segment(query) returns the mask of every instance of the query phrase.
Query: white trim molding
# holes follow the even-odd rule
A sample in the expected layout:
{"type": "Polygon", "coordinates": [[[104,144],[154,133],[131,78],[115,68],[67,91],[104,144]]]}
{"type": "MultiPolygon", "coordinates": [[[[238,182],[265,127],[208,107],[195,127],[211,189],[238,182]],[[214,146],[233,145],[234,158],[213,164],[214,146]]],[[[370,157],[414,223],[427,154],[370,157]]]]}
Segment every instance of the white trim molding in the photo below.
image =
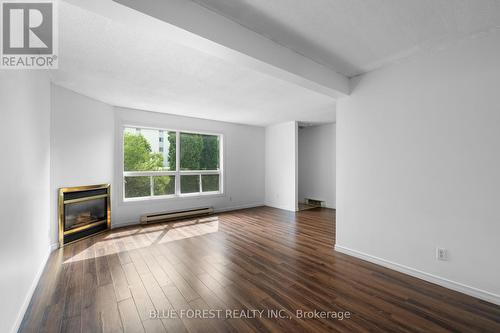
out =
{"type": "Polygon", "coordinates": [[[334,249],[338,252],[364,260],[390,269],[403,273],[452,290],[489,302],[500,305],[500,295],[495,294],[457,282],[425,272],[381,258],[365,253],[339,245],[335,245],[334,249]]]}
{"type": "Polygon", "coordinates": [[[244,204],[240,205],[227,207],[218,208],[214,208],[214,213],[218,213],[234,211],[246,209],[255,208],[264,206],[264,203],[260,202],[256,203],[244,204]]]}

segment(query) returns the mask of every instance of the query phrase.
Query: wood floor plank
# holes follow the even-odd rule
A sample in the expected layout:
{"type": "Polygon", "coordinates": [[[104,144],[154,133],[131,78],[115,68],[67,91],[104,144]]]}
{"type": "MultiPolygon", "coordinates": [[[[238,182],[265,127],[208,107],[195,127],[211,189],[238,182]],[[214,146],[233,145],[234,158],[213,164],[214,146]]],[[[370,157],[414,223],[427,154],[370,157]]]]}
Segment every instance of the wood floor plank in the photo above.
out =
{"type": "Polygon", "coordinates": [[[125,333],[137,333],[144,332],[144,328],[138,313],[133,298],[128,298],[118,302],[118,307],[123,324],[123,328],[125,333]]]}
{"type": "Polygon", "coordinates": [[[107,260],[105,255],[105,251],[104,248],[100,247],[96,250],[96,265],[97,277],[98,285],[101,286],[105,285],[112,284],[112,279],[107,260]]]}
{"type": "Polygon", "coordinates": [[[118,255],[115,253],[107,256],[108,264],[114,287],[117,301],[119,302],[123,300],[127,299],[131,297],[131,295],[126,277],[118,255]]]}
{"type": "Polygon", "coordinates": [[[142,321],[146,321],[146,320],[150,319],[150,314],[152,310],[156,310],[145,288],[141,285],[134,285],[129,287],[130,288],[138,313],[138,314],[142,321]]]}
{"type": "Polygon", "coordinates": [[[155,308],[160,311],[174,309],[163,292],[160,286],[152,274],[148,274],[150,275],[145,275],[141,276],[144,286],[155,308]]]}
{"type": "Polygon", "coordinates": [[[98,287],[96,301],[98,311],[100,315],[100,320],[103,333],[112,332],[123,332],[123,327],[118,309],[118,306],[113,286],[111,283],[106,285],[98,287]]]}
{"type": "Polygon", "coordinates": [[[65,320],[61,314],[64,309],[64,303],[58,303],[47,306],[45,311],[44,318],[42,325],[39,329],[42,332],[48,332],[46,333],[54,332],[58,332],[63,329],[61,329],[65,320]]]}
{"type": "MultiPolygon", "coordinates": [[[[61,332],[66,333],[80,332],[81,330],[81,317],[80,315],[64,319],[62,324],[61,331],[61,332]]],[[[56,331],[52,330],[48,332],[54,332],[56,331]]]]}
{"type": "Polygon", "coordinates": [[[500,307],[376,265],[334,251],[335,231],[335,210],[317,208],[294,213],[267,207],[259,207],[186,220],[117,229],[67,246],[52,253],[22,322],[20,332],[274,332],[500,332],[500,307]],[[297,310],[349,313],[350,319],[314,318],[297,318],[297,310]],[[207,314],[215,310],[224,310],[215,318],[187,317],[188,313],[207,314]],[[256,310],[264,311],[264,316],[235,317],[234,313],[250,313],[256,310]],[[287,314],[287,318],[268,316],[268,310],[287,314]]]}
{"type": "MultiPolygon", "coordinates": [[[[142,322],[144,329],[146,333],[162,333],[167,332],[164,326],[160,320],[153,319],[149,319],[142,322]]],[[[174,330],[170,331],[173,332],[177,332],[174,330]]]]}

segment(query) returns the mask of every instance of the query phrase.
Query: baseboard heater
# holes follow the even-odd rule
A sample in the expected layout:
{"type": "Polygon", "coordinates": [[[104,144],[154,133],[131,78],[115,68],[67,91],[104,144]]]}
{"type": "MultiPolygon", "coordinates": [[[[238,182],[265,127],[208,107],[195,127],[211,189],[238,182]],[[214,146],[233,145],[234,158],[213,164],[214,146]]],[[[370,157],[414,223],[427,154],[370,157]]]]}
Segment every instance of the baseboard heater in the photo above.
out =
{"type": "Polygon", "coordinates": [[[193,217],[208,215],[213,214],[214,210],[212,207],[206,207],[204,208],[192,209],[188,210],[184,210],[168,212],[154,213],[143,215],[141,216],[140,221],[141,224],[145,224],[157,222],[161,222],[179,219],[193,217]]]}

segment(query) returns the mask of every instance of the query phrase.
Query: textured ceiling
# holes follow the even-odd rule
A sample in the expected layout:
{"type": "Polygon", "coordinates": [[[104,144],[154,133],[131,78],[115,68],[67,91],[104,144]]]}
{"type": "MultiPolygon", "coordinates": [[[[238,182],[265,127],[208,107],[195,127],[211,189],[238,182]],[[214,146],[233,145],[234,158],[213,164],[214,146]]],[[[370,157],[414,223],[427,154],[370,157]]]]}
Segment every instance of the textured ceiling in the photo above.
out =
{"type": "Polygon", "coordinates": [[[227,17],[271,39],[276,42],[350,77],[399,61],[420,51],[437,47],[483,32],[500,27],[500,1],[496,0],[317,0],[311,1],[293,0],[195,0],[194,1],[227,17]]]}
{"type": "Polygon", "coordinates": [[[335,121],[335,102],[332,98],[258,72],[227,62],[218,58],[170,41],[167,34],[158,30],[158,22],[151,17],[141,21],[141,25],[122,24],[65,2],[60,2],[60,36],[59,69],[52,72],[53,83],[113,105],[230,122],[258,125],[266,125],[292,120],[319,123],[335,121]]]}
{"type": "MultiPolygon", "coordinates": [[[[53,81],[57,84],[110,104],[114,105],[209,119],[262,126],[292,120],[310,123],[335,122],[335,101],[331,98],[253,70],[174,42],[169,37],[168,30],[162,31],[162,22],[130,9],[131,21],[126,24],[95,13],[61,1],[60,6],[60,46],[59,69],[53,72],[53,81]]],[[[194,0],[199,4],[224,16],[282,45],[350,77],[397,62],[424,50],[439,48],[474,35],[498,29],[500,25],[500,0],[494,0],[265,0],[194,0]]]]}

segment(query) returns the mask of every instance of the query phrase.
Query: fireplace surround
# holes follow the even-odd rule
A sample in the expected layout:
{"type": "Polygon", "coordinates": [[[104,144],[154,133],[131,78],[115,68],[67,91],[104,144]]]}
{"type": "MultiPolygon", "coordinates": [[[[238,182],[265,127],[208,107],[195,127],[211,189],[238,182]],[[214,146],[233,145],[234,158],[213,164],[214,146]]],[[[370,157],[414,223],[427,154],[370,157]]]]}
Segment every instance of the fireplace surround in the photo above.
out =
{"type": "Polygon", "coordinates": [[[102,184],[96,185],[60,188],[58,198],[59,241],[60,248],[65,245],[110,229],[111,217],[111,189],[109,184],[102,184]]]}

